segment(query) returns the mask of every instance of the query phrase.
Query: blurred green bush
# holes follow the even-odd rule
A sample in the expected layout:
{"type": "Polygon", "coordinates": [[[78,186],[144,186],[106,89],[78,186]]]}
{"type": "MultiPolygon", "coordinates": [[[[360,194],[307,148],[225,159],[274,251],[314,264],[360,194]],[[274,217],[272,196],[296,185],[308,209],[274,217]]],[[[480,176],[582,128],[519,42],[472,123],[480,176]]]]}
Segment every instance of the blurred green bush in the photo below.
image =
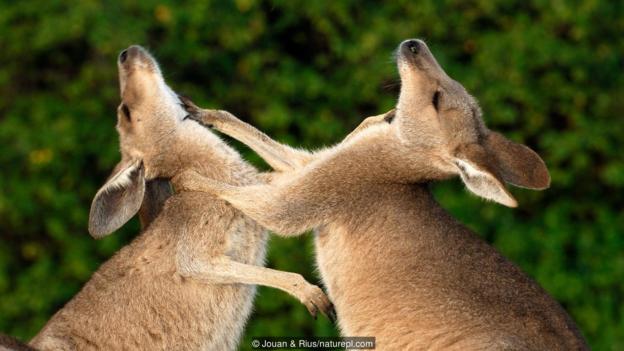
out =
{"type": "MultiPolygon", "coordinates": [[[[532,147],[546,160],[553,178],[552,188],[544,192],[514,191],[522,205],[515,211],[481,201],[467,194],[456,180],[435,186],[436,195],[446,207],[540,282],[571,313],[595,350],[624,350],[624,215],[623,211],[624,161],[622,150],[624,98],[624,10],[620,1],[462,1],[390,2],[354,1],[314,2],[237,0],[233,2],[105,2],[19,1],[0,5],[0,260],[0,331],[28,340],[80,287],[99,265],[137,233],[137,222],[125,226],[119,233],[101,241],[93,241],[85,231],[90,200],[118,158],[115,110],[119,100],[115,60],[118,52],[134,42],[148,47],[158,58],[171,85],[203,105],[227,109],[284,142],[312,148],[337,142],[364,117],[392,108],[399,86],[391,52],[403,38],[425,38],[445,69],[480,100],[488,126],[532,147]]],[[[336,335],[336,330],[324,319],[312,320],[302,306],[283,293],[261,287],[255,314],[247,329],[246,350],[250,335],[336,335]]],[[[312,246],[309,237],[271,240],[269,266],[299,272],[314,282],[312,246]]]]}

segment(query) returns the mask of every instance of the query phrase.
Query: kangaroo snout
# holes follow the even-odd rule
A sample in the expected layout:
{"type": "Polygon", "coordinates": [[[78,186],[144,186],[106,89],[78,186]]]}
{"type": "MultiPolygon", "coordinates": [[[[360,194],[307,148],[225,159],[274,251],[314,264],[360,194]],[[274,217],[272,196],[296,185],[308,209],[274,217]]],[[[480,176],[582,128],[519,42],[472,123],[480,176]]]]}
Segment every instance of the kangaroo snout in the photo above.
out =
{"type": "Polygon", "coordinates": [[[408,55],[417,55],[421,52],[423,48],[426,49],[426,45],[423,40],[417,39],[411,39],[403,41],[400,45],[399,50],[407,56],[408,55]]]}
{"type": "Polygon", "coordinates": [[[144,96],[149,96],[161,86],[158,82],[162,80],[162,74],[157,62],[147,50],[137,45],[133,45],[120,52],[117,62],[121,95],[125,103],[130,105],[144,96]]]}
{"type": "Polygon", "coordinates": [[[120,53],[119,57],[119,61],[120,63],[124,63],[126,61],[128,50],[126,50],[128,49],[124,50],[120,53]]]}
{"type": "Polygon", "coordinates": [[[155,61],[149,53],[145,49],[140,46],[136,45],[132,45],[126,49],[121,52],[118,57],[118,62],[119,66],[128,71],[139,67],[143,68],[147,68],[153,70],[157,70],[158,67],[155,61]]]}
{"type": "Polygon", "coordinates": [[[397,63],[407,63],[409,67],[422,71],[428,72],[431,76],[445,76],[444,72],[440,66],[424,41],[420,39],[409,39],[402,42],[397,49],[397,63]]]}
{"type": "Polygon", "coordinates": [[[146,55],[148,53],[140,46],[136,45],[132,45],[126,49],[121,52],[119,56],[119,63],[123,64],[127,61],[129,62],[133,60],[131,59],[136,59],[137,57],[146,55]]]}
{"type": "Polygon", "coordinates": [[[423,59],[427,60],[426,57],[431,55],[427,46],[423,40],[417,39],[409,39],[402,42],[399,46],[397,50],[397,60],[403,60],[409,62],[418,66],[422,66],[423,59]]]}

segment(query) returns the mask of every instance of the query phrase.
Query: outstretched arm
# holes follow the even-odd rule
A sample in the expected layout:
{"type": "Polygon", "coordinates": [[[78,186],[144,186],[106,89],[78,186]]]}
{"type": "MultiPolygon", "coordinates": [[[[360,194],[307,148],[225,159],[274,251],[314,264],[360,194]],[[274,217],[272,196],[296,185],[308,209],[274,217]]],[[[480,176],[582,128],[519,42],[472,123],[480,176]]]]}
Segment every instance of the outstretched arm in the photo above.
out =
{"type": "Polygon", "coordinates": [[[217,284],[233,284],[237,283],[246,284],[261,285],[279,289],[298,299],[308,310],[315,319],[319,311],[331,320],[335,320],[335,314],[333,306],[330,300],[318,286],[311,284],[300,274],[288,272],[237,262],[226,256],[206,260],[196,257],[189,257],[180,251],[177,256],[180,275],[217,284]]]}
{"type": "Polygon", "coordinates": [[[311,161],[314,157],[310,152],[296,149],[286,145],[276,142],[267,135],[254,127],[242,121],[227,111],[219,110],[201,109],[195,105],[188,99],[181,97],[185,107],[191,118],[207,126],[212,127],[221,132],[243,143],[249,147],[267,162],[271,167],[277,171],[290,171],[301,167],[311,161]]]}
{"type": "Polygon", "coordinates": [[[227,111],[219,110],[202,110],[201,117],[201,123],[211,125],[219,131],[241,142],[249,147],[267,162],[275,171],[290,171],[302,167],[314,159],[313,153],[307,151],[296,149],[287,145],[279,143],[272,139],[267,135],[254,127],[242,121],[227,111]]]}
{"type": "Polygon", "coordinates": [[[297,175],[279,184],[267,184],[244,186],[235,186],[223,183],[203,176],[194,171],[185,171],[173,178],[172,183],[177,191],[197,191],[210,193],[226,201],[266,228],[282,236],[293,236],[298,235],[326,223],[335,208],[331,197],[322,188],[306,186],[305,176],[297,175]]]}
{"type": "MultiPolygon", "coordinates": [[[[238,284],[261,285],[279,289],[288,293],[302,302],[314,317],[319,311],[331,318],[333,317],[333,308],[330,301],[320,288],[306,281],[304,277],[296,273],[276,270],[263,267],[252,264],[248,257],[241,257],[237,259],[238,255],[230,255],[230,246],[228,238],[243,225],[245,229],[259,234],[263,230],[260,226],[249,219],[242,219],[240,213],[221,205],[210,208],[213,212],[204,216],[187,221],[187,225],[175,226],[180,237],[176,245],[175,257],[176,271],[181,276],[212,284],[238,284]],[[233,225],[237,220],[238,224],[233,225]]],[[[265,240],[260,237],[252,240],[265,240]]]]}
{"type": "MultiPolygon", "coordinates": [[[[217,110],[202,109],[196,106],[193,102],[186,98],[181,97],[185,108],[190,114],[191,118],[207,126],[212,127],[225,134],[243,143],[249,147],[267,162],[271,167],[277,171],[291,171],[302,167],[311,161],[315,159],[315,155],[307,151],[293,148],[289,146],[277,142],[256,128],[242,121],[227,111],[217,110]]],[[[375,124],[391,122],[395,112],[394,109],[383,114],[366,118],[363,122],[344,139],[343,142],[348,140],[370,126],[375,124]]]]}

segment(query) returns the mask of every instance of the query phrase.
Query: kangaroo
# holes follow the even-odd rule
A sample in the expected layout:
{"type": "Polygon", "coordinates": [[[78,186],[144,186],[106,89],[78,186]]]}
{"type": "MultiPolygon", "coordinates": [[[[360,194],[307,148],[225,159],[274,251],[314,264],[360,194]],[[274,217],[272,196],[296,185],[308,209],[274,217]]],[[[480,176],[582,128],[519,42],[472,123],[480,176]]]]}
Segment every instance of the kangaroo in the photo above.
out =
{"type": "Polygon", "coordinates": [[[477,101],[459,84],[446,74],[423,41],[414,39],[402,42],[395,53],[402,84],[396,110],[365,120],[357,130],[336,146],[313,153],[281,145],[225,111],[203,110],[187,102],[192,118],[222,131],[247,144],[279,172],[269,184],[240,186],[189,172],[182,173],[172,180],[177,189],[209,192],[227,201],[269,229],[288,237],[316,227],[316,259],[322,279],[335,306],[342,336],[375,336],[378,350],[584,350],[589,348],[566,311],[534,281],[474,233],[457,221],[434,200],[428,183],[459,176],[469,191],[483,198],[511,207],[518,205],[503,183],[531,189],[546,189],[550,183],[549,171],[539,156],[527,147],[513,142],[485,127],[477,101]]]}
{"type": "Polygon", "coordinates": [[[236,152],[210,131],[188,119],[178,97],[166,84],[156,61],[140,46],[132,46],[120,54],[118,64],[122,102],[117,113],[122,158],[107,181],[95,195],[90,211],[89,232],[98,239],[119,228],[139,211],[145,230],[130,244],[123,248],[97,271],[78,294],[53,316],[29,345],[40,350],[111,350],[134,349],[159,350],[234,350],[251,311],[256,283],[284,290],[301,301],[315,317],[318,310],[332,316],[332,305],[320,288],[309,283],[299,274],[277,271],[263,267],[268,232],[254,221],[223,201],[209,194],[198,192],[172,193],[166,180],[186,170],[192,170],[205,176],[238,185],[251,185],[263,182],[262,176],[236,152]],[[148,198],[150,203],[141,205],[148,198]]]}

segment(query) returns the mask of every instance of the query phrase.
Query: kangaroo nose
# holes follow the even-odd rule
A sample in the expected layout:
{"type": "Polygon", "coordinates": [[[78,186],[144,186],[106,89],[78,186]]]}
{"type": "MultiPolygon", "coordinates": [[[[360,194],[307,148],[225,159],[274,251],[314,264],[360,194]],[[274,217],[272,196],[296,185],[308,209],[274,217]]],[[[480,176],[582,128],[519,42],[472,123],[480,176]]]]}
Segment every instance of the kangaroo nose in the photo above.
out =
{"type": "Polygon", "coordinates": [[[408,40],[403,43],[403,44],[410,52],[414,54],[418,54],[421,51],[422,45],[420,40],[412,39],[413,40],[408,40]]]}
{"type": "Polygon", "coordinates": [[[126,61],[128,53],[128,50],[124,50],[120,53],[119,57],[119,61],[120,63],[124,63],[126,61]]]}

